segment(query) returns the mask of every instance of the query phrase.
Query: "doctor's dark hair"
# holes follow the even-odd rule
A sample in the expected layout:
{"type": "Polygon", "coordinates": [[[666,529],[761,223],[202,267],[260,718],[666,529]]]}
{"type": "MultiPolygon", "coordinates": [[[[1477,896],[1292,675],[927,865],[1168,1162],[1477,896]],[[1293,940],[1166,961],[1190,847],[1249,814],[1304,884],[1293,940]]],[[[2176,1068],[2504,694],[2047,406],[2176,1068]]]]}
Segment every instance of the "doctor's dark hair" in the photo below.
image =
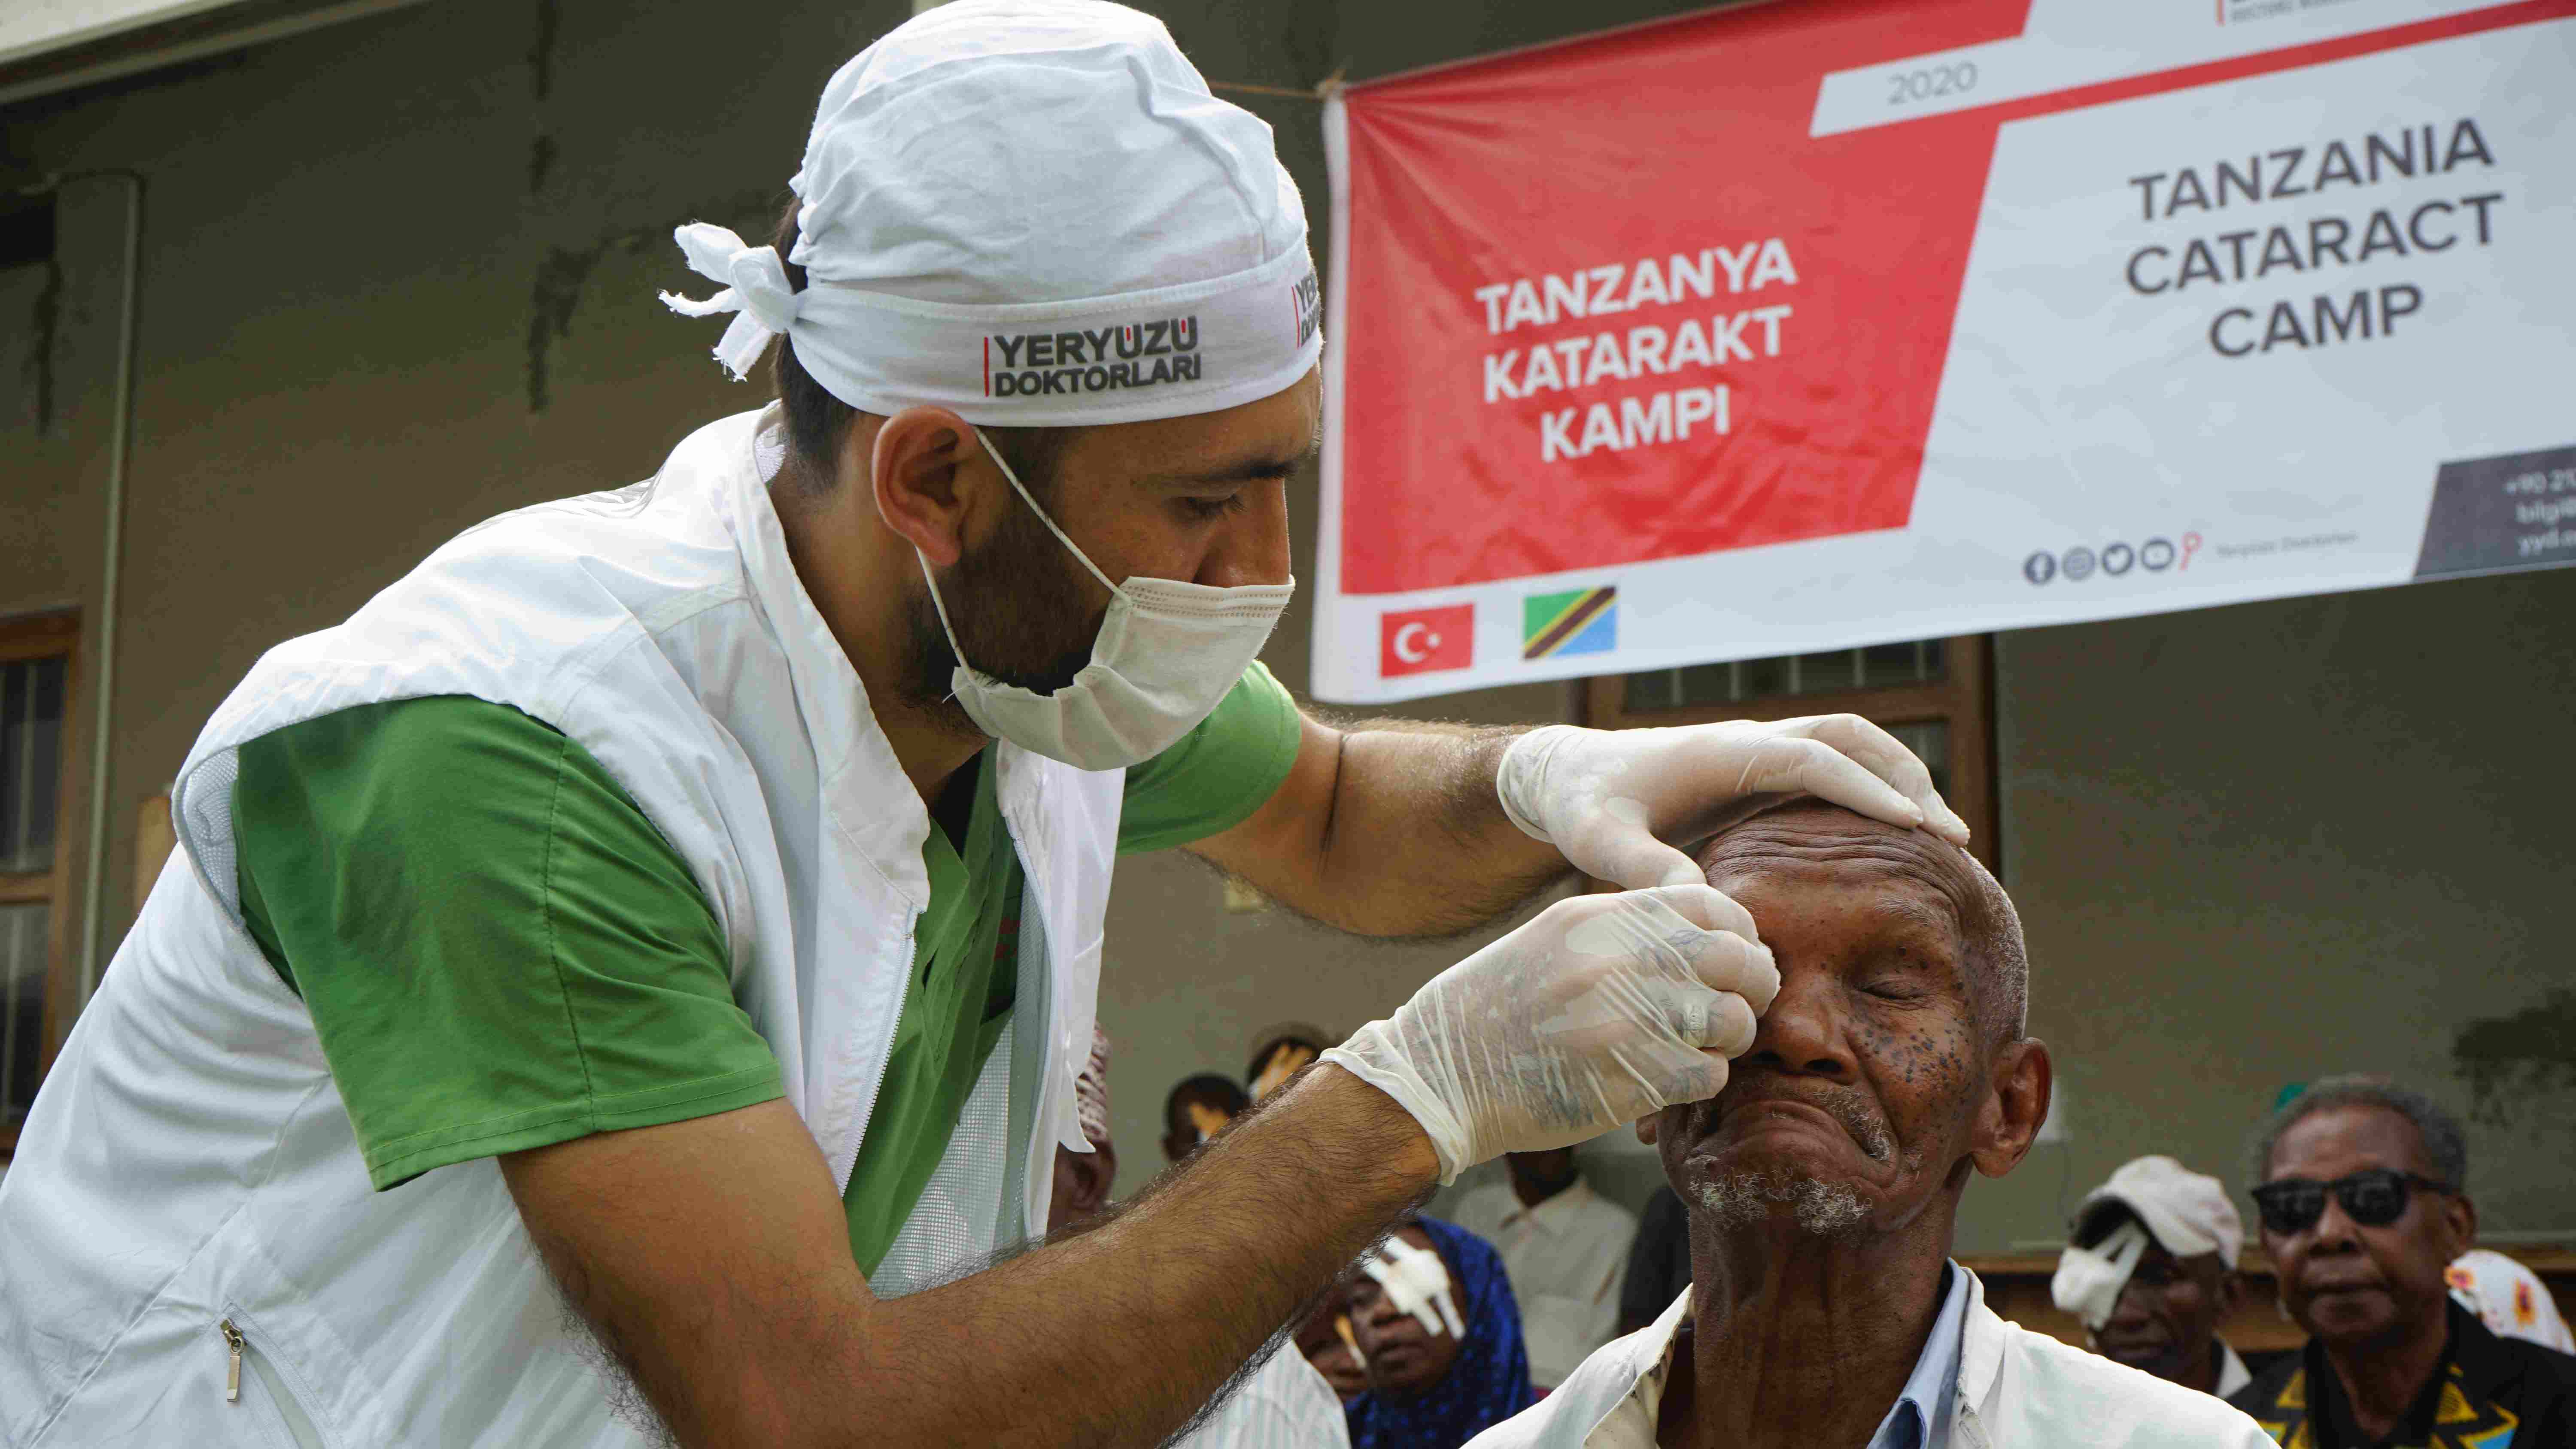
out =
{"type": "MultiPolygon", "coordinates": [[[[828,491],[837,474],[835,464],[858,411],[833,394],[797,361],[791,341],[781,334],[772,351],[772,372],[787,439],[788,466],[782,471],[809,495],[828,491]]],[[[1043,501],[1051,499],[1057,467],[1077,427],[985,427],[981,429],[1031,493],[1043,501]]],[[[792,286],[801,291],[807,284],[805,269],[788,260],[799,237],[797,216],[801,202],[791,192],[771,239],[792,286]]]]}

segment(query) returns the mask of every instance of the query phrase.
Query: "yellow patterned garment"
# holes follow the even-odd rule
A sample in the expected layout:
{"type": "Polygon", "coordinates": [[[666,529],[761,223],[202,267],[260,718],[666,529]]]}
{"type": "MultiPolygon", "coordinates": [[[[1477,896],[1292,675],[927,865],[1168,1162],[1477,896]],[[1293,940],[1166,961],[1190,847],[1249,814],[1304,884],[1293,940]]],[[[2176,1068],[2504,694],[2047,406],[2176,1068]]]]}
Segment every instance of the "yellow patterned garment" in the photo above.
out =
{"type": "Polygon", "coordinates": [[[2339,1382],[2313,1339],[2298,1355],[2274,1365],[2229,1399],[2286,1449],[2554,1449],[2571,1443],[2571,1424],[2576,1424],[2576,1358],[2521,1341],[2500,1339],[2464,1308],[2447,1304],[2452,1338],[2439,1374],[2388,1437],[2372,1442],[2359,1437],[2339,1382]]]}

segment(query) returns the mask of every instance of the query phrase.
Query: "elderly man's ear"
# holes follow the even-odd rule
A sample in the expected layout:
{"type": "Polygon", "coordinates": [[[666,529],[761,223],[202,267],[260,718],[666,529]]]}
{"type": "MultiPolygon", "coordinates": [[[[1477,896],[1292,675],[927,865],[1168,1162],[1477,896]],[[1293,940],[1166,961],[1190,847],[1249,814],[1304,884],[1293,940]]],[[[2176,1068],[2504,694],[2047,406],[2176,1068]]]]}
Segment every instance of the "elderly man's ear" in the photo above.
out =
{"type": "Polygon", "coordinates": [[[1980,1174],[1998,1178],[2010,1172],[2025,1156],[2047,1116],[2053,1089],[2053,1065],[2046,1046],[2035,1038],[2024,1038],[2005,1047],[1996,1057],[1990,1092],[1981,1106],[1972,1136],[1971,1156],[1980,1174]]]}
{"type": "Polygon", "coordinates": [[[2444,1249],[2447,1261],[2466,1252],[2476,1244],[2478,1216],[2474,1201],[2463,1193],[2437,1197],[2435,1201],[2451,1245],[2444,1249]]]}

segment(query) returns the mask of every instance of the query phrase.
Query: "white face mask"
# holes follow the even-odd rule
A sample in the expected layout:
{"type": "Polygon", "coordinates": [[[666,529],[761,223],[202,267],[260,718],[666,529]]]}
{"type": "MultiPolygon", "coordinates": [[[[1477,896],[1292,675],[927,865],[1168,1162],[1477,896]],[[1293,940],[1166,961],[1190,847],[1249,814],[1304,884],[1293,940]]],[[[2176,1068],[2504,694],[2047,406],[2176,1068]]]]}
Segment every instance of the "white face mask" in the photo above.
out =
{"type": "Polygon", "coordinates": [[[1294,584],[1224,588],[1138,576],[1120,585],[1101,572],[1038,505],[1009,466],[978,429],[977,437],[1021,499],[1112,596],[1086,666],[1065,687],[1044,695],[991,677],[972,667],[959,644],[926,558],[917,553],[945,634],[959,662],[951,677],[954,697],[984,733],[1081,769],[1106,770],[1131,766],[1163,753],[1211,714],[1259,653],[1294,593],[1294,584]]]}

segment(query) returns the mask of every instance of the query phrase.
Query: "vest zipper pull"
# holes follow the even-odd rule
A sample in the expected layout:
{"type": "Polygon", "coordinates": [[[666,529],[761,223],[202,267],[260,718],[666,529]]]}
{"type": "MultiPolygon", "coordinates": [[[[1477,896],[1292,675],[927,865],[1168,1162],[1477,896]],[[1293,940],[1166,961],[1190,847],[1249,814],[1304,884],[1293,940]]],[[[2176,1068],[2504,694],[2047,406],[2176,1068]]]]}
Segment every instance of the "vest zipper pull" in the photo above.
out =
{"type": "Polygon", "coordinates": [[[229,1357],[225,1397],[227,1403],[238,1402],[240,1379],[245,1345],[245,1341],[239,1330],[228,1317],[219,1322],[219,1330],[227,1346],[229,1357]]]}

